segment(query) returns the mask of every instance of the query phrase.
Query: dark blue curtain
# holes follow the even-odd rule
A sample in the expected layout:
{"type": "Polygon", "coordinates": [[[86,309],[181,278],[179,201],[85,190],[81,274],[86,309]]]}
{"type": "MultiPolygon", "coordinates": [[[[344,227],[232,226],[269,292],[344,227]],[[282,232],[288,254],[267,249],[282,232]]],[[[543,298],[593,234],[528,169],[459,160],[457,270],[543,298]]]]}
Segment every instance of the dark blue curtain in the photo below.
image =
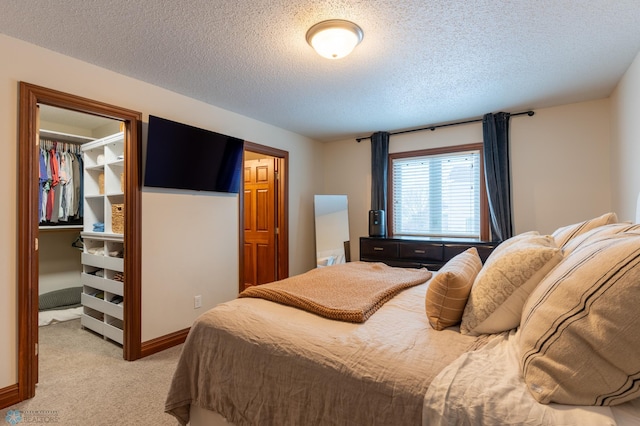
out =
{"type": "Polygon", "coordinates": [[[371,172],[372,176],[371,187],[371,210],[386,210],[387,198],[388,153],[389,151],[389,132],[377,132],[371,135],[371,172]]]}
{"type": "Polygon", "coordinates": [[[495,114],[485,114],[483,118],[484,162],[485,177],[491,218],[491,231],[493,241],[503,241],[513,236],[511,205],[509,146],[509,125],[510,113],[500,112],[495,114]]]}

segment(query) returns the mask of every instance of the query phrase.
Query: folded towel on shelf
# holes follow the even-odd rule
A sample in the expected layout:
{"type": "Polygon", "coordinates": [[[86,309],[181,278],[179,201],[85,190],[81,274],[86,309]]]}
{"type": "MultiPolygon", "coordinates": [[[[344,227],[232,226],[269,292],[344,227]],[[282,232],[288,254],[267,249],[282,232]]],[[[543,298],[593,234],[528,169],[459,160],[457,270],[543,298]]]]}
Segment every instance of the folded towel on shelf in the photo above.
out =
{"type": "Polygon", "coordinates": [[[100,277],[104,277],[104,271],[103,269],[99,269],[91,272],[87,272],[87,274],[92,275],[94,275],[100,277]]]}
{"type": "Polygon", "coordinates": [[[104,232],[104,223],[100,222],[98,222],[93,224],[93,232],[104,232]]]}

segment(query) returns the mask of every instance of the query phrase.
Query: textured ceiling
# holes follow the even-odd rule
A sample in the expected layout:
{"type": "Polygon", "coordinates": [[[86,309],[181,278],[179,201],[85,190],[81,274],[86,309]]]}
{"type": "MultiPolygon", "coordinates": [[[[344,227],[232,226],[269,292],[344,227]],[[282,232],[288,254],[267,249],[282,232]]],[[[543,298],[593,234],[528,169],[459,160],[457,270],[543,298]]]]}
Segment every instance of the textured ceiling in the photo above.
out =
{"type": "Polygon", "coordinates": [[[398,130],[478,117],[487,112],[522,110],[601,98],[609,95],[640,49],[640,0],[593,1],[561,0],[514,1],[386,0],[192,0],[188,1],[68,0],[0,0],[0,31],[5,34],[319,140],[331,140],[368,135],[377,130],[398,130]],[[305,43],[306,29],[319,21],[334,18],[348,19],[362,26],[365,39],[348,58],[332,61],[320,57],[305,43]]]}

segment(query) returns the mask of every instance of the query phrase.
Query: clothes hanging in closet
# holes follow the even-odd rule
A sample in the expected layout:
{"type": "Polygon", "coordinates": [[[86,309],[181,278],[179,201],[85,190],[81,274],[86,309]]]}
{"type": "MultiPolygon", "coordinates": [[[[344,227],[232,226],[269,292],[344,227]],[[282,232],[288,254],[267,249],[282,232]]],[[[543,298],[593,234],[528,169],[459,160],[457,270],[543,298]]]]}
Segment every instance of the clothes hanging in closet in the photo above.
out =
{"type": "Polygon", "coordinates": [[[83,174],[82,158],[80,145],[46,140],[40,140],[39,169],[39,219],[41,225],[70,224],[80,224],[82,220],[83,174]]]}

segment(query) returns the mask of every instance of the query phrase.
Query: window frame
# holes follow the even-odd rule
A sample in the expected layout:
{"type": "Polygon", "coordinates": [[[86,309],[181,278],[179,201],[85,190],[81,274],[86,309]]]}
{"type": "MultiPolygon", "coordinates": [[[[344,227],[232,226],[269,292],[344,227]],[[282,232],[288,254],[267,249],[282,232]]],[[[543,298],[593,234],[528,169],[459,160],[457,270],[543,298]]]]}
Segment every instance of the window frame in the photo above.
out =
{"type": "MultiPolygon", "coordinates": [[[[479,241],[485,242],[490,240],[489,209],[484,168],[484,163],[483,142],[427,149],[392,153],[388,154],[388,175],[387,190],[388,194],[387,207],[387,228],[389,237],[393,238],[393,198],[393,160],[398,159],[404,159],[413,157],[430,156],[444,154],[460,153],[475,150],[479,151],[480,155],[480,235],[479,241]]],[[[447,237],[437,238],[443,240],[469,240],[469,238],[452,237],[447,237]]],[[[434,238],[425,236],[424,238],[434,239],[434,238]]],[[[422,238],[418,236],[414,238],[422,238]]]]}

